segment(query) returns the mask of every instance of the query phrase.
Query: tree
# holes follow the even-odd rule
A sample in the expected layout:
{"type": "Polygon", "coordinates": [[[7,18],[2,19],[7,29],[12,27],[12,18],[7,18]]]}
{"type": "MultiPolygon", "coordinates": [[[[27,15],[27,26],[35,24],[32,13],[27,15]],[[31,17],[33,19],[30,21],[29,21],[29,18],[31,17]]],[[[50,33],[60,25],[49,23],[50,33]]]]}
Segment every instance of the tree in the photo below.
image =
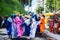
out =
{"type": "Polygon", "coordinates": [[[54,6],[55,8],[54,4],[54,0],[47,0],[46,4],[47,8],[48,10],[49,8],[49,12],[50,11],[54,10],[54,6]]]}
{"type": "Polygon", "coordinates": [[[39,6],[36,10],[37,13],[43,13],[41,12],[45,9],[44,8],[39,6]]]}
{"type": "Polygon", "coordinates": [[[46,3],[47,9],[51,11],[57,9],[55,10],[59,10],[60,8],[60,0],[47,0],[46,3]],[[56,2],[55,3],[55,1],[56,1],[56,2]],[[55,5],[56,5],[56,6],[55,7],[55,5]]]}
{"type": "Polygon", "coordinates": [[[56,5],[58,10],[60,10],[60,0],[56,0],[57,2],[57,4],[56,5]]]}
{"type": "Polygon", "coordinates": [[[31,4],[32,0],[18,0],[21,1],[22,4],[25,5],[29,5],[29,2],[31,7],[31,4]]]}
{"type": "Polygon", "coordinates": [[[0,0],[0,15],[4,16],[8,16],[9,15],[15,11],[17,11],[21,13],[22,15],[22,13],[25,14],[26,14],[26,13],[23,7],[19,1],[17,0],[0,0]]]}

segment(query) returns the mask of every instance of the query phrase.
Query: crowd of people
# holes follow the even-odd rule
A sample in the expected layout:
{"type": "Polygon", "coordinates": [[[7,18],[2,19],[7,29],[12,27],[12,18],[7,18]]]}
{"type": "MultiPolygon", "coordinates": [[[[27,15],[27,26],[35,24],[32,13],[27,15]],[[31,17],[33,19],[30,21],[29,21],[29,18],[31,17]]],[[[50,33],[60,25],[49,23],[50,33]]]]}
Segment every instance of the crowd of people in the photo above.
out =
{"type": "MultiPolygon", "coordinates": [[[[40,37],[41,36],[42,37],[44,33],[45,28],[46,30],[45,23],[45,19],[46,19],[45,15],[41,14],[35,14],[31,13],[27,16],[23,15],[21,15],[17,12],[16,14],[12,14],[9,16],[4,18],[4,21],[1,20],[3,20],[0,16],[0,27],[2,27],[3,26],[4,28],[3,24],[4,26],[4,22],[5,24],[9,38],[18,38],[18,40],[19,40],[20,37],[25,36],[29,36],[31,40],[32,39],[33,40],[37,34],[38,32],[40,37]],[[29,16],[29,17],[28,18],[28,16],[29,16]]],[[[56,14],[52,16],[51,15],[48,21],[49,26],[50,30],[50,32],[55,33],[60,33],[60,14],[56,15],[58,14],[56,14]]]]}
{"type": "Polygon", "coordinates": [[[51,15],[48,23],[49,23],[50,32],[55,33],[60,33],[60,13],[56,14],[53,15],[52,17],[51,15]]]}
{"type": "MultiPolygon", "coordinates": [[[[45,16],[43,15],[36,14],[30,13],[29,16],[31,17],[29,17],[22,15],[21,15],[17,12],[16,14],[12,14],[8,17],[4,18],[6,19],[5,22],[5,23],[7,31],[9,38],[12,38],[10,37],[14,38],[18,38],[18,39],[23,36],[29,36],[31,40],[32,39],[33,40],[35,37],[37,32],[39,32],[42,36],[43,31],[44,33],[45,27],[45,16]]],[[[2,26],[3,24],[4,22],[2,22],[2,26]]]]}

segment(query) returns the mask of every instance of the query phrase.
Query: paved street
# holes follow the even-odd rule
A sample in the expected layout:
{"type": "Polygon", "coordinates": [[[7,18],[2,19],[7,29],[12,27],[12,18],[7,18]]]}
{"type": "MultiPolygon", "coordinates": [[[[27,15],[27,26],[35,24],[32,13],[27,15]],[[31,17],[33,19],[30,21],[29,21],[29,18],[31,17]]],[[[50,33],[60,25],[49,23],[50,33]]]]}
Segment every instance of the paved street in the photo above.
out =
{"type": "MultiPolygon", "coordinates": [[[[11,40],[11,39],[9,39],[8,35],[7,35],[7,30],[4,27],[3,29],[0,29],[0,40],[11,40]]],[[[42,37],[36,37],[34,40],[55,40],[54,38],[51,38],[51,37],[46,37],[46,38],[43,37],[43,38],[42,37]]],[[[28,37],[24,36],[21,38],[24,39],[24,40],[28,38],[28,37]],[[25,39],[24,38],[25,38],[25,39]]],[[[47,33],[48,34],[48,33],[47,33]]]]}
{"type": "Polygon", "coordinates": [[[7,31],[6,29],[5,29],[0,29],[0,40],[11,40],[8,38],[7,31]]]}
{"type": "Polygon", "coordinates": [[[59,34],[55,34],[50,32],[47,30],[45,30],[44,33],[48,35],[50,37],[55,39],[56,40],[60,40],[60,35],[59,34]]]}
{"type": "MultiPolygon", "coordinates": [[[[4,28],[5,29],[0,29],[0,40],[10,40],[8,37],[7,32],[8,31],[4,28]]],[[[36,37],[34,40],[47,40],[44,38],[36,37]]]]}

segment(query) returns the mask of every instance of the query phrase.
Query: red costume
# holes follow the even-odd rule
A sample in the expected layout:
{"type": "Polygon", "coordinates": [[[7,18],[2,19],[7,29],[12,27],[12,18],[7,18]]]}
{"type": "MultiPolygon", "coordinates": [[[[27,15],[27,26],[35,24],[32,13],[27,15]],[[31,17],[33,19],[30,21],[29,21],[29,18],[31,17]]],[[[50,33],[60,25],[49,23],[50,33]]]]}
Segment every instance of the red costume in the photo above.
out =
{"type": "Polygon", "coordinates": [[[55,33],[54,28],[54,21],[55,20],[51,19],[50,18],[49,23],[50,32],[55,33]]]}

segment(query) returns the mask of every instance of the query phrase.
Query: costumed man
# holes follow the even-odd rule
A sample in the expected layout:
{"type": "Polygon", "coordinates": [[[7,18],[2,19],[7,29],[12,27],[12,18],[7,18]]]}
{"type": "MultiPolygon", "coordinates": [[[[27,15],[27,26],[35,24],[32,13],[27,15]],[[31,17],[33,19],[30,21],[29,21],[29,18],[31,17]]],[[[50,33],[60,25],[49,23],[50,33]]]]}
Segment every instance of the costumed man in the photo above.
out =
{"type": "Polygon", "coordinates": [[[30,27],[31,28],[30,33],[30,39],[33,40],[35,37],[37,26],[39,23],[39,21],[40,17],[39,19],[36,14],[32,15],[32,19],[31,17],[32,23],[30,27]]]}
{"type": "Polygon", "coordinates": [[[11,30],[12,26],[12,18],[10,17],[8,17],[6,21],[6,27],[9,38],[11,38],[11,34],[12,28],[11,30]]]}

